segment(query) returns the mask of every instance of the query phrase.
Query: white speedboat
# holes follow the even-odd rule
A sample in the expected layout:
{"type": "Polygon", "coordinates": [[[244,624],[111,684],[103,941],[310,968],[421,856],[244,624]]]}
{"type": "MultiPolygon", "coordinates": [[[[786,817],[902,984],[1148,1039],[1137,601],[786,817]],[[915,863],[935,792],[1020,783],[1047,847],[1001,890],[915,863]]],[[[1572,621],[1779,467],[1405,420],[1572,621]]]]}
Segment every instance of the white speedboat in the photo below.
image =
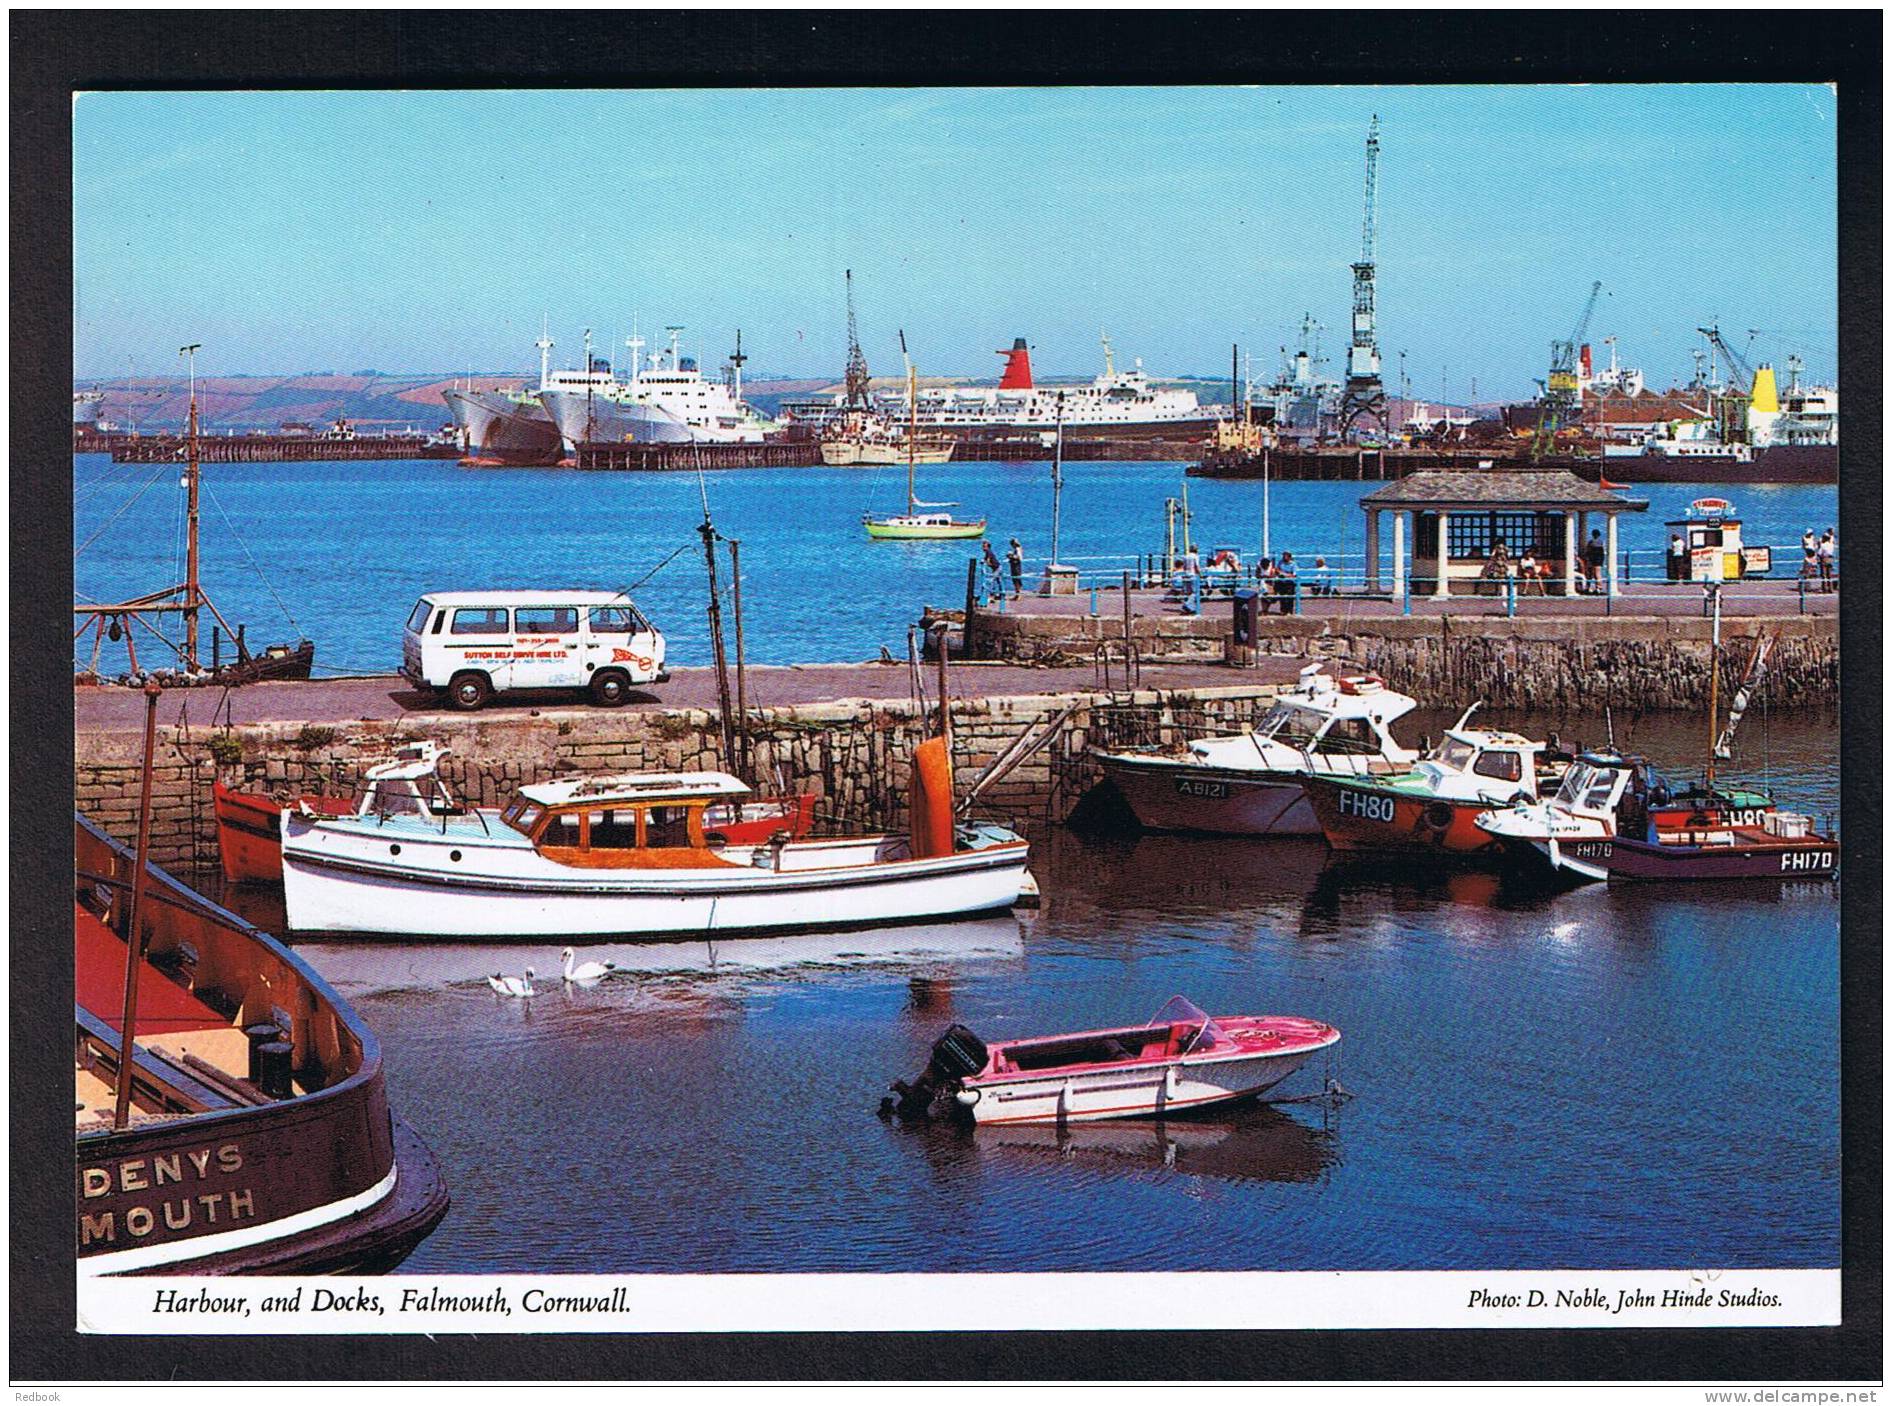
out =
{"type": "Polygon", "coordinates": [[[926,767],[917,757],[913,834],[737,843],[712,832],[710,810],[740,803],[750,789],[724,772],[650,773],[579,777],[525,787],[503,813],[391,813],[336,817],[284,811],[282,849],[285,907],[292,931],[459,939],[552,938],[597,940],[678,934],[818,930],[968,915],[1011,908],[1030,885],[1027,842],[1010,830],[993,824],[955,825],[942,745],[926,767]]]}
{"type": "Polygon", "coordinates": [[[1341,1038],[1338,1030],[1320,1021],[1294,1016],[1211,1016],[1177,995],[1143,1025],[986,1044],[965,1027],[954,1025],[935,1046],[927,1069],[913,1085],[896,1084],[903,1117],[922,1111],[948,1096],[979,1124],[1066,1123],[1168,1115],[1251,1097],[1266,1092],[1341,1038]]]}
{"type": "Polygon", "coordinates": [[[1238,835],[1319,835],[1322,827],[1303,789],[1302,776],[1376,776],[1404,772],[1421,754],[1396,742],[1389,725],[1418,706],[1413,698],[1388,689],[1377,675],[1330,677],[1316,663],[1302,670],[1296,687],[1281,694],[1262,722],[1250,734],[1194,740],[1179,752],[1153,748],[1098,754],[1098,762],[1145,828],[1238,835]]]}

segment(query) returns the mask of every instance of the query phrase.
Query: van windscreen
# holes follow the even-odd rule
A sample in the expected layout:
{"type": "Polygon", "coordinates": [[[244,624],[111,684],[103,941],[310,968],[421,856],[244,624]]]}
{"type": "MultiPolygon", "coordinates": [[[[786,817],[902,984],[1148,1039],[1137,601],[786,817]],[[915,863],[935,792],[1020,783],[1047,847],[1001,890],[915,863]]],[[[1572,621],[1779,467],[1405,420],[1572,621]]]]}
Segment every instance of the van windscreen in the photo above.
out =
{"type": "Polygon", "coordinates": [[[417,633],[421,631],[425,624],[431,611],[431,605],[423,598],[416,605],[408,618],[406,626],[408,631],[417,633]]]}

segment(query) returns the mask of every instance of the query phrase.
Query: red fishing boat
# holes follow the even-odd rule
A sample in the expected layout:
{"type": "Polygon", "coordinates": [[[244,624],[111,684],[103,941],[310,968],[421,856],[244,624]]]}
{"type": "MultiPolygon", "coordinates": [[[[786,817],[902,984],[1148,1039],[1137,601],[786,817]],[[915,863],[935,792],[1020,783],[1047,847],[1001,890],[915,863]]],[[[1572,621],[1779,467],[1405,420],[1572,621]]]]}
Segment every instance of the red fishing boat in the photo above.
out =
{"type": "Polygon", "coordinates": [[[1309,774],[1302,784],[1327,841],[1335,850],[1397,852],[1473,858],[1500,854],[1501,846],[1496,837],[1476,826],[1478,816],[1494,809],[1534,800],[1560,779],[1569,758],[1547,754],[1544,744],[1506,731],[1467,727],[1474,705],[1444,735],[1439,745],[1409,772],[1389,777],[1309,774]]]}

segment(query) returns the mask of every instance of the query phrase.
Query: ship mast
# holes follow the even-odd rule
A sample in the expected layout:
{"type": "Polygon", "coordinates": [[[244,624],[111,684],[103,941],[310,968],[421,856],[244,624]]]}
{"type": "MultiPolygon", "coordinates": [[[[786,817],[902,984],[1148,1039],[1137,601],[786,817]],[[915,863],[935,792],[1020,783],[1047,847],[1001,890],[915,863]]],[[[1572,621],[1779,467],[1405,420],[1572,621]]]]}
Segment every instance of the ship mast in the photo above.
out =
{"type": "Polygon", "coordinates": [[[917,438],[917,381],[915,368],[908,353],[902,328],[899,335],[903,359],[906,365],[908,386],[909,418],[907,453],[908,480],[907,485],[907,515],[912,518],[917,513],[915,490],[915,457],[917,438]]]}
{"type": "Polygon", "coordinates": [[[555,344],[549,337],[549,317],[542,319],[542,334],[535,344],[541,353],[541,372],[540,389],[545,391],[549,382],[549,352],[555,344]]]}
{"type": "Polygon", "coordinates": [[[1708,733],[1709,743],[1706,767],[1706,782],[1711,793],[1715,781],[1718,734],[1718,683],[1721,616],[1721,593],[1719,584],[1711,586],[1713,601],[1713,617],[1710,662],[1710,694],[1708,716],[1708,733]]]}
{"type": "Polygon", "coordinates": [[[202,344],[191,344],[180,349],[180,356],[188,357],[190,388],[187,428],[187,565],[183,614],[186,632],[184,662],[187,669],[194,672],[198,669],[199,612],[202,595],[199,576],[199,502],[200,464],[198,407],[195,394],[194,355],[202,344]]]}

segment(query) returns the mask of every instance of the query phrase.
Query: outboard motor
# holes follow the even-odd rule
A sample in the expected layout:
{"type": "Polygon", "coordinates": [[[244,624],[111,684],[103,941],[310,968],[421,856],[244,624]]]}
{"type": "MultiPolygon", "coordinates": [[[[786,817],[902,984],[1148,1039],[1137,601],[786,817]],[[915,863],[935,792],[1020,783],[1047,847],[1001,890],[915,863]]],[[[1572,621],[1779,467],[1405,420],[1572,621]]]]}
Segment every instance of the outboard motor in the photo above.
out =
{"type": "MultiPolygon", "coordinates": [[[[950,1099],[960,1080],[983,1070],[988,1060],[988,1048],[971,1029],[954,1023],[934,1045],[928,1065],[911,1084],[898,1080],[892,1084],[893,1096],[883,1098],[878,1111],[882,1118],[897,1116],[903,1120],[932,1118],[935,1105],[942,1097],[950,1099]]],[[[948,1110],[958,1105],[948,1101],[948,1110]]]]}

